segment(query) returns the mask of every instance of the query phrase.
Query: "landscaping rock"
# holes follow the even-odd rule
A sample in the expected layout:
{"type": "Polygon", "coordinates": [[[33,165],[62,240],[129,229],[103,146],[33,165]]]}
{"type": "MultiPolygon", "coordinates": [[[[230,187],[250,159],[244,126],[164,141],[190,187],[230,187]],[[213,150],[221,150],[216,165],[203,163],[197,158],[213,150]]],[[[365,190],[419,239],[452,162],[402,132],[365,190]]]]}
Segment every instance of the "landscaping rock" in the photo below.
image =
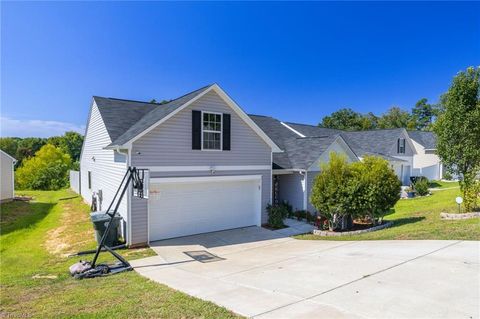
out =
{"type": "Polygon", "coordinates": [[[461,220],[475,218],[479,218],[480,216],[480,212],[466,213],[447,213],[443,212],[439,214],[442,220],[461,220]]]}
{"type": "Polygon", "coordinates": [[[313,232],[314,235],[325,236],[346,236],[359,234],[371,232],[387,228],[393,225],[393,222],[388,222],[381,225],[376,226],[366,229],[359,230],[347,232],[334,232],[315,229],[313,232]]]}

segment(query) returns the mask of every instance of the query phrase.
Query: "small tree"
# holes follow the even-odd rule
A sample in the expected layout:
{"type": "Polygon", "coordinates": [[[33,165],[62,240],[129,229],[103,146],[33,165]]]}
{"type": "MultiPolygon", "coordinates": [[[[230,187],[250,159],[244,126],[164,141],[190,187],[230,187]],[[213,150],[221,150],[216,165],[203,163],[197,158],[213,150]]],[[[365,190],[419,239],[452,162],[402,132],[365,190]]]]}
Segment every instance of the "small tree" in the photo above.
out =
{"type": "Polygon", "coordinates": [[[321,171],[315,178],[310,197],[310,201],[317,210],[329,220],[329,230],[335,230],[337,221],[344,220],[349,217],[348,206],[348,194],[346,186],[352,177],[349,165],[345,157],[332,152],[330,155],[330,160],[328,163],[321,165],[321,171]]]}
{"type": "Polygon", "coordinates": [[[466,71],[458,73],[455,77],[448,91],[442,96],[440,106],[440,113],[434,126],[434,130],[437,136],[437,151],[443,163],[451,173],[461,176],[460,185],[464,200],[464,204],[467,211],[475,207],[478,196],[476,177],[480,170],[480,68],[469,67],[466,71]]]}
{"type": "Polygon", "coordinates": [[[368,216],[374,225],[379,221],[381,222],[383,218],[396,203],[400,199],[401,183],[398,178],[390,167],[387,161],[379,157],[367,156],[360,162],[351,163],[352,178],[347,186],[348,190],[348,201],[352,214],[360,218],[368,216]]]}
{"type": "Polygon", "coordinates": [[[60,149],[50,144],[46,144],[36,153],[34,157],[27,159],[23,162],[21,167],[17,169],[15,176],[15,180],[19,189],[27,189],[54,190],[59,189],[68,185],[68,171],[72,164],[71,158],[60,149]]]}
{"type": "Polygon", "coordinates": [[[349,164],[343,156],[331,153],[329,162],[321,166],[321,171],[317,176],[314,182],[310,199],[311,202],[319,212],[329,220],[329,229],[335,231],[337,223],[346,226],[351,218],[363,218],[368,217],[374,225],[384,217],[400,198],[401,183],[389,165],[387,161],[379,157],[367,156],[362,161],[349,164]]]}

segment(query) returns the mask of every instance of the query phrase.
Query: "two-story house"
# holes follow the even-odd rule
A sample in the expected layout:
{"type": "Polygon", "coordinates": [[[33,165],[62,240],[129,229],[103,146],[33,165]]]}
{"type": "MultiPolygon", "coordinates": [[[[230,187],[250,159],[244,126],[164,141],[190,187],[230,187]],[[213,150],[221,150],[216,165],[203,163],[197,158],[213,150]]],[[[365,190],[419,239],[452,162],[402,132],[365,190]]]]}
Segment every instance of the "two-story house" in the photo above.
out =
{"type": "Polygon", "coordinates": [[[217,85],[213,84],[197,90],[164,104],[151,103],[94,96],[92,102],[80,162],[80,193],[88,203],[96,202],[97,210],[105,210],[112,199],[128,167],[133,166],[146,170],[144,198],[135,197],[130,189],[120,204],[119,212],[122,217],[122,232],[129,245],[142,245],[156,240],[255,225],[260,226],[268,221],[267,204],[288,200],[294,208],[315,211],[309,200],[312,185],[320,170],[320,163],[328,162],[331,151],[342,154],[350,161],[359,161],[366,155],[380,156],[388,160],[402,182],[408,185],[417,152],[415,145],[405,129],[352,132],[321,128],[316,126],[282,122],[268,116],[248,115],[217,85]]]}

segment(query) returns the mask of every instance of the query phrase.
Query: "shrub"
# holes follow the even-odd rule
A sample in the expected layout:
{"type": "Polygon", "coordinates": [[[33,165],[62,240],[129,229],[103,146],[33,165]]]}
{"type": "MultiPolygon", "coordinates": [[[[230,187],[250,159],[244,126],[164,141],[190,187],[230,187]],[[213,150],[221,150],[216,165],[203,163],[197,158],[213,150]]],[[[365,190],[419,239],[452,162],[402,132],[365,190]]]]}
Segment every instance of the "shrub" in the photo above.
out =
{"type": "Polygon", "coordinates": [[[423,178],[416,181],[415,185],[414,183],[414,188],[418,195],[423,196],[427,195],[429,192],[428,193],[429,182],[427,178],[423,178]]]}
{"type": "Polygon", "coordinates": [[[293,209],[291,204],[286,200],[284,200],[280,205],[283,209],[284,210],[284,214],[283,218],[292,217],[293,217],[293,209]]]}
{"type": "Polygon", "coordinates": [[[360,162],[351,163],[351,167],[353,178],[349,181],[348,190],[348,199],[351,214],[356,218],[363,218],[368,216],[373,224],[383,220],[383,216],[389,212],[390,210],[400,198],[401,183],[387,161],[379,157],[371,156],[367,156],[360,162]]]}
{"type": "Polygon", "coordinates": [[[315,222],[316,216],[316,215],[311,213],[308,211],[306,211],[306,219],[308,223],[310,223],[315,222]]]}
{"type": "Polygon", "coordinates": [[[15,174],[15,181],[19,189],[53,190],[56,190],[68,186],[68,171],[72,164],[71,158],[60,149],[50,144],[45,144],[39,151],[35,153],[35,156],[24,161],[21,166],[17,170],[15,174]]]}
{"type": "Polygon", "coordinates": [[[276,229],[285,227],[284,226],[283,221],[283,215],[285,214],[285,210],[283,207],[279,206],[273,206],[269,204],[270,205],[267,205],[268,218],[268,222],[269,226],[276,229]]]}
{"type": "Polygon", "coordinates": [[[349,164],[344,157],[331,153],[329,162],[321,167],[321,171],[317,176],[314,182],[310,199],[312,203],[319,212],[328,219],[330,230],[345,230],[352,226],[352,218],[368,218],[375,224],[383,219],[383,217],[395,204],[399,200],[401,183],[389,165],[387,161],[379,157],[367,156],[362,161],[349,164]]]}
{"type": "Polygon", "coordinates": [[[334,220],[343,215],[348,214],[349,206],[349,197],[348,190],[345,186],[348,184],[352,177],[352,173],[349,165],[345,157],[333,152],[330,155],[330,160],[327,164],[322,164],[320,173],[315,178],[310,197],[310,201],[317,210],[319,212],[328,219],[329,223],[330,229],[334,231],[334,220]]]}
{"type": "Polygon", "coordinates": [[[306,219],[307,213],[305,210],[296,210],[294,213],[295,218],[300,221],[300,220],[305,219],[306,219]]]}
{"type": "Polygon", "coordinates": [[[447,171],[446,170],[443,174],[443,179],[448,180],[452,180],[453,178],[452,174],[447,171]]]}

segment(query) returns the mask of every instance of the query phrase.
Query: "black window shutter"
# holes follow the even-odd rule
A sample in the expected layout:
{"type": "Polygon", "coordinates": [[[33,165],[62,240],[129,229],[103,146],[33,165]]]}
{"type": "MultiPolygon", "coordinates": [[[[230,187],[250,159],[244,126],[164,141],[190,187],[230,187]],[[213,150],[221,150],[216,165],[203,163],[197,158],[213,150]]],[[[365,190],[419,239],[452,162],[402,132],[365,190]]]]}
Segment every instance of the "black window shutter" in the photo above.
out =
{"type": "Polygon", "coordinates": [[[223,114],[223,140],[222,142],[223,146],[223,150],[231,150],[231,115],[229,114],[223,114]]]}
{"type": "Polygon", "coordinates": [[[195,150],[200,150],[201,148],[201,111],[192,110],[192,149],[195,150]]]}
{"type": "Polygon", "coordinates": [[[400,153],[400,139],[398,139],[397,142],[397,153],[400,153]]]}

